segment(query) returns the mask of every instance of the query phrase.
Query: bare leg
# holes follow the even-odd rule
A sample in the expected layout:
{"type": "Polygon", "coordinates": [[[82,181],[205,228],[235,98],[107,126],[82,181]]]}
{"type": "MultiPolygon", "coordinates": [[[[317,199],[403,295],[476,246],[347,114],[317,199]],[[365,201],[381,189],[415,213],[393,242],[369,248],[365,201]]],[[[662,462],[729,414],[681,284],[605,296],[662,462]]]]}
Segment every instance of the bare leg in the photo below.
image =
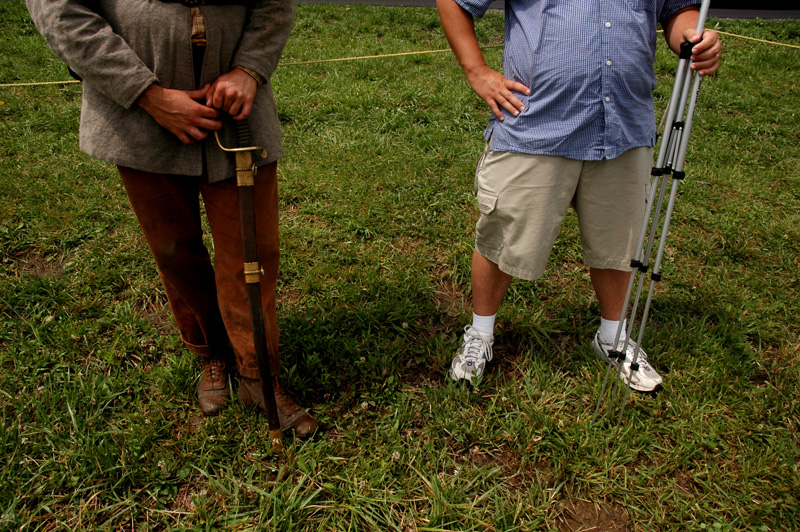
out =
{"type": "Polygon", "coordinates": [[[612,269],[602,269],[590,268],[590,277],[600,305],[601,315],[604,319],[614,321],[620,321],[625,318],[622,314],[630,278],[631,272],[612,269]]]}
{"type": "Polygon", "coordinates": [[[501,271],[496,264],[474,251],[472,261],[472,285],[473,311],[480,316],[490,316],[496,314],[513,277],[501,271]]]}
{"type": "Polygon", "coordinates": [[[473,310],[476,315],[483,317],[479,320],[475,317],[471,326],[465,328],[461,346],[453,359],[448,375],[454,381],[460,381],[465,380],[472,384],[473,379],[479,379],[483,374],[485,366],[492,358],[492,346],[493,342],[492,329],[494,318],[511,281],[511,276],[501,271],[496,264],[474,251],[472,261],[472,288],[473,310]]]}

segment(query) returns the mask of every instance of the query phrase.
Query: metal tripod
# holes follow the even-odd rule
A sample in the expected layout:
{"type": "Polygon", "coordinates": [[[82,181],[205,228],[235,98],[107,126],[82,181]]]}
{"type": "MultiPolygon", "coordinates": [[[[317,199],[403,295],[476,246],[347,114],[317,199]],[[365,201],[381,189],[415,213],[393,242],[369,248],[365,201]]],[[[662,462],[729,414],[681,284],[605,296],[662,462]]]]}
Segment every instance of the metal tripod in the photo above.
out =
{"type": "MultiPolygon", "coordinates": [[[[685,42],[681,46],[678,65],[671,95],[664,119],[664,126],[655,165],[652,170],[650,193],[636,249],[636,254],[631,263],[632,272],[619,325],[614,340],[615,349],[609,353],[609,361],[592,420],[596,420],[606,393],[612,368],[616,367],[616,378],[610,392],[611,397],[607,413],[613,412],[617,385],[622,376],[623,365],[632,335],[657,233],[659,240],[641,319],[631,360],[630,369],[619,410],[617,424],[621,421],[630,391],[630,386],[639,368],[638,360],[655,286],[661,279],[661,264],[678,188],[678,183],[686,177],[683,169],[696,103],[700,88],[701,76],[690,69],[693,43],[685,42]],[[669,197],[662,217],[662,209],[670,175],[672,176],[669,197]],[[631,302],[632,295],[634,300],[627,318],[627,328],[623,339],[622,334],[626,322],[624,318],[631,302]],[[617,350],[622,339],[621,349],[617,350]]],[[[711,0],[702,0],[696,32],[702,36],[711,0]]]]}

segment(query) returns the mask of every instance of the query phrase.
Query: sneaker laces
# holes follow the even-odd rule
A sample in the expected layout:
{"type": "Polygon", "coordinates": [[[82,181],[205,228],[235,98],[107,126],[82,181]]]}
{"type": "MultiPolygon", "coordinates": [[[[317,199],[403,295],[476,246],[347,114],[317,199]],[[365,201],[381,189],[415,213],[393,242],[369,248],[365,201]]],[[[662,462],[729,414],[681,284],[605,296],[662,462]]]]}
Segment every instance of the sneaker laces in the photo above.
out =
{"type": "Polygon", "coordinates": [[[484,352],[486,361],[491,361],[493,356],[492,347],[488,338],[477,331],[469,332],[473,328],[469,325],[465,327],[465,333],[464,344],[462,348],[462,357],[468,360],[476,361],[482,358],[481,353],[484,352]]]}

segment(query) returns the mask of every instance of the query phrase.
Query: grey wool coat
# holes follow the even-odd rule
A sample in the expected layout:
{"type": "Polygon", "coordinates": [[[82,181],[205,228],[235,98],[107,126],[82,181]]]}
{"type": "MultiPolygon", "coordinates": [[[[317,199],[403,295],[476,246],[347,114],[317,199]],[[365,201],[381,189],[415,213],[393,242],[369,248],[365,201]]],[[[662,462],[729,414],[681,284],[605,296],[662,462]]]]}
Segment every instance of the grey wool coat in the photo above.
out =
{"type": "MultiPolygon", "coordinates": [[[[209,183],[235,176],[234,156],[219,149],[212,134],[201,143],[185,145],[173,134],[158,125],[151,116],[134,103],[153,82],[170,89],[191,90],[210,82],[238,65],[257,72],[266,82],[259,87],[249,119],[253,144],[267,148],[267,158],[256,157],[257,165],[272,163],[283,154],[277,113],[270,80],[289,36],[294,20],[297,0],[256,0],[248,5],[202,6],[207,42],[200,81],[194,79],[190,9],[178,3],[166,3],[156,0],[25,0],[33,21],[48,44],[84,81],[80,128],[80,147],[88,154],[114,164],[148,172],[183,175],[202,175],[204,150],[209,183]]],[[[236,143],[234,127],[227,123],[219,133],[225,147],[234,147],[236,143]]]]}

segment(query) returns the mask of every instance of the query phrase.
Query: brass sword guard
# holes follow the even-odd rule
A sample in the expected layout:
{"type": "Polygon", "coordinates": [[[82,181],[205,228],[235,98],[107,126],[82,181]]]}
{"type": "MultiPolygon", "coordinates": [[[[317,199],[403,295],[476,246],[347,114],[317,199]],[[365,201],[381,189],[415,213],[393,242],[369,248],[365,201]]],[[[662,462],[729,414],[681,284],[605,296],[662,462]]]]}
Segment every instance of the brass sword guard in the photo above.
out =
{"type": "Polygon", "coordinates": [[[246,147],[228,148],[223,146],[219,137],[218,131],[214,131],[216,141],[221,150],[235,154],[237,183],[240,186],[253,186],[256,171],[256,167],[252,157],[252,152],[260,151],[260,155],[263,159],[267,157],[267,151],[264,147],[254,146],[246,147]]]}

